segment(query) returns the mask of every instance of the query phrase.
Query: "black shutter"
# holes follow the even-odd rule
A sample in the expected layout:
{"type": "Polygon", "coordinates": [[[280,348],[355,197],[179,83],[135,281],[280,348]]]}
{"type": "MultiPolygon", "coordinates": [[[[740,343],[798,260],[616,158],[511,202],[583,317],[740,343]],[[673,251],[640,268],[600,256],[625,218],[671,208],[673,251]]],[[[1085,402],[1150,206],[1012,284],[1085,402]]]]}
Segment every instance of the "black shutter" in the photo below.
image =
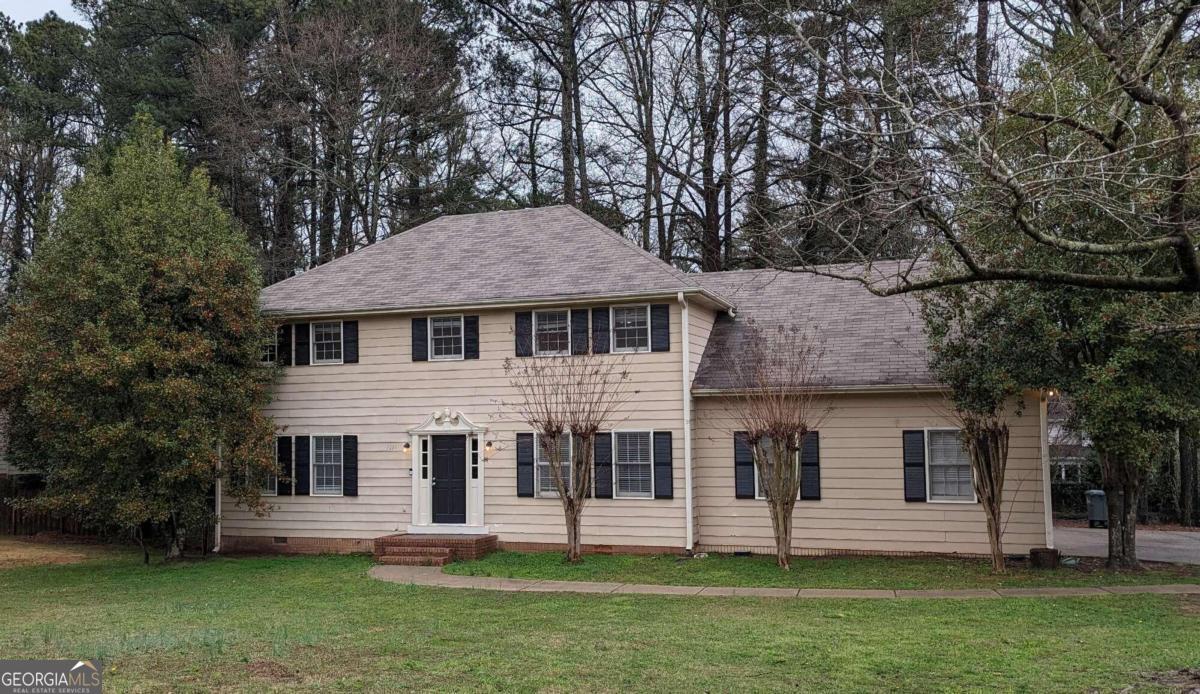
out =
{"type": "Polygon", "coordinates": [[[533,355],[533,342],[532,313],[527,311],[525,312],[517,312],[515,315],[515,356],[520,357],[528,357],[533,355]]]}
{"type": "Polygon", "coordinates": [[[653,465],[654,497],[658,499],[672,499],[673,495],[672,458],[673,453],[672,444],[672,431],[653,432],[653,465]]]}
{"type": "Polygon", "coordinates": [[[571,353],[574,355],[582,355],[588,353],[589,343],[589,337],[588,330],[589,326],[588,317],[589,312],[588,309],[573,309],[570,311],[571,333],[571,353]]]}
{"type": "Polygon", "coordinates": [[[534,497],[534,438],[532,433],[517,433],[517,460],[517,497],[534,497]]]}
{"type": "Polygon", "coordinates": [[[650,308],[650,330],[651,352],[665,352],[670,351],[670,304],[652,304],[650,308]]]}
{"type": "Polygon", "coordinates": [[[278,327],[276,341],[276,346],[277,364],[284,366],[292,366],[292,325],[286,324],[278,327]]]}
{"type": "Polygon", "coordinates": [[[297,436],[294,440],[295,486],[294,494],[298,496],[305,496],[310,494],[310,438],[306,436],[297,436]]]}
{"type": "Polygon", "coordinates": [[[464,359],[478,359],[480,346],[479,339],[479,316],[464,316],[463,321],[464,345],[464,359]]]}
{"type": "Polygon", "coordinates": [[[801,476],[800,500],[821,500],[819,431],[809,431],[801,444],[800,458],[801,476]]]}
{"type": "Polygon", "coordinates": [[[428,322],[426,317],[415,317],[411,319],[412,357],[412,361],[428,361],[428,322]]]}
{"type": "Polygon", "coordinates": [[[310,365],[310,325],[307,323],[299,323],[294,326],[295,345],[293,357],[294,364],[298,366],[310,365]]]}
{"type": "Polygon", "coordinates": [[[595,497],[609,499],[613,498],[612,447],[612,433],[597,433],[594,442],[594,469],[595,497]]]}
{"type": "Polygon", "coordinates": [[[343,363],[358,363],[359,359],[359,334],[357,321],[343,321],[342,326],[343,354],[343,363]]]}
{"type": "Polygon", "coordinates": [[[598,307],[591,310],[592,345],[593,353],[598,354],[608,353],[610,351],[609,342],[609,325],[610,311],[609,307],[598,307]]]}
{"type": "Polygon", "coordinates": [[[904,430],[903,435],[903,456],[904,496],[906,502],[921,502],[926,501],[925,456],[925,442],[923,430],[904,430]]]}
{"type": "Polygon", "coordinates": [[[356,435],[343,435],[342,440],[343,496],[358,497],[358,440],[356,435]]]}
{"type": "Polygon", "coordinates": [[[292,482],[293,478],[292,465],[292,437],[286,436],[281,436],[275,438],[277,471],[278,480],[277,485],[277,495],[282,496],[292,495],[292,482]]]}
{"type": "Polygon", "coordinates": [[[741,499],[752,499],[756,497],[753,450],[745,432],[736,432],[734,439],[735,497],[741,499]]]}

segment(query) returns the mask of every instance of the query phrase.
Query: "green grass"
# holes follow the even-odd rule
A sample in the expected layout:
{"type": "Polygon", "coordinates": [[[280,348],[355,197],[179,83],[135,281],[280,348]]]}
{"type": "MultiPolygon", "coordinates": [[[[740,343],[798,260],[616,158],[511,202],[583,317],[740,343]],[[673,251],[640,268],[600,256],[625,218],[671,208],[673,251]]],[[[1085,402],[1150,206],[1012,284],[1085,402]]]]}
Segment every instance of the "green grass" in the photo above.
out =
{"type": "Polygon", "coordinates": [[[791,572],[778,569],[773,558],[714,555],[693,559],[667,555],[641,556],[615,555],[587,555],[578,565],[565,562],[562,553],[535,553],[497,552],[477,561],[454,563],[445,568],[446,573],[493,577],[680,585],[876,589],[935,589],[1200,583],[1200,567],[1163,566],[1132,572],[1108,572],[1096,562],[1049,571],[1033,570],[1024,565],[1014,565],[1008,574],[994,575],[987,561],[949,558],[847,557],[793,558],[791,572]]]}
{"type": "Polygon", "coordinates": [[[1143,595],[1064,599],[948,600],[812,600],[508,593],[403,586],[368,578],[369,559],[361,557],[216,559],[202,562],[144,567],[125,555],[73,565],[0,570],[0,653],[5,657],[100,657],[109,667],[106,691],[258,691],[269,689],[524,691],[749,691],[770,689],[841,691],[1079,691],[1149,685],[1145,674],[1197,666],[1200,655],[1200,622],[1195,603],[1176,596],[1143,595]]]}

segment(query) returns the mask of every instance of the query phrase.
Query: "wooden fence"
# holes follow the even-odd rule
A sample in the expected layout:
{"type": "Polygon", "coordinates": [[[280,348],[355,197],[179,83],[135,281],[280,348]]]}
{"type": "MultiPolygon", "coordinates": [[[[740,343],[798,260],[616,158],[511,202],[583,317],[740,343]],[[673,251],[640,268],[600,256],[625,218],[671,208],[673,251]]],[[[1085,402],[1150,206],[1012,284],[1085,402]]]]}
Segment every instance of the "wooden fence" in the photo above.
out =
{"type": "Polygon", "coordinates": [[[43,532],[49,532],[81,536],[94,534],[84,527],[77,519],[70,517],[62,517],[43,511],[34,511],[13,507],[5,497],[19,496],[26,497],[33,496],[36,492],[11,490],[6,494],[0,495],[0,534],[21,535],[33,535],[43,532]]]}

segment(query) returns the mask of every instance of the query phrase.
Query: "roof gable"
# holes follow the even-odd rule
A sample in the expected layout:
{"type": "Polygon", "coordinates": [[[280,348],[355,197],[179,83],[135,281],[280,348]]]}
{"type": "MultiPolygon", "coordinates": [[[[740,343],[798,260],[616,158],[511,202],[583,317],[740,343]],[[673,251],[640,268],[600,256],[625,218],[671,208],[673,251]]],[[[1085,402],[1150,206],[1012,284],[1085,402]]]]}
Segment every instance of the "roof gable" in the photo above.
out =
{"type": "Polygon", "coordinates": [[[442,217],[265,288],[260,295],[261,307],[266,313],[288,315],[349,313],[523,301],[580,299],[701,290],[694,280],[573,207],[559,206],[442,217]]]}

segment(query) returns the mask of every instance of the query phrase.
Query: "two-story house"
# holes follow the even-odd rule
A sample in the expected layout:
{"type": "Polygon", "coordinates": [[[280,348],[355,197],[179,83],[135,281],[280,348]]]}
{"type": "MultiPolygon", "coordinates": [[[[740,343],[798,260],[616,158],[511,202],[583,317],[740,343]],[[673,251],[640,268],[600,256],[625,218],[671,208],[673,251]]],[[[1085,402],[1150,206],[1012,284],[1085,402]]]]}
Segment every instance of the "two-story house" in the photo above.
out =
{"type": "MultiPolygon", "coordinates": [[[[680,272],[570,206],[442,217],[263,290],[261,310],[283,323],[272,357],[285,367],[270,412],[281,427],[278,445],[280,468],[294,483],[273,482],[270,514],[261,518],[225,502],[221,529],[223,550],[366,551],[383,535],[492,536],[505,548],[557,548],[565,542],[563,515],[539,446],[506,406],[515,395],[503,368],[505,360],[586,353],[613,354],[626,361],[637,396],[625,405],[597,453],[595,489],[582,518],[584,548],[629,552],[773,550],[771,526],[748,453],[736,440],[724,401],[731,383],[720,367],[744,340],[748,319],[763,328],[795,325],[814,329],[826,345],[822,371],[830,412],[803,463],[804,489],[795,511],[794,547],[798,554],[835,551],[987,553],[984,516],[971,491],[971,473],[943,393],[927,372],[921,320],[912,299],[875,297],[858,285],[806,274],[755,271],[691,274],[680,272]]],[[[1052,544],[1047,477],[1044,402],[1032,392],[1012,427],[1005,505],[1005,547],[1014,553],[1052,544]]]]}

